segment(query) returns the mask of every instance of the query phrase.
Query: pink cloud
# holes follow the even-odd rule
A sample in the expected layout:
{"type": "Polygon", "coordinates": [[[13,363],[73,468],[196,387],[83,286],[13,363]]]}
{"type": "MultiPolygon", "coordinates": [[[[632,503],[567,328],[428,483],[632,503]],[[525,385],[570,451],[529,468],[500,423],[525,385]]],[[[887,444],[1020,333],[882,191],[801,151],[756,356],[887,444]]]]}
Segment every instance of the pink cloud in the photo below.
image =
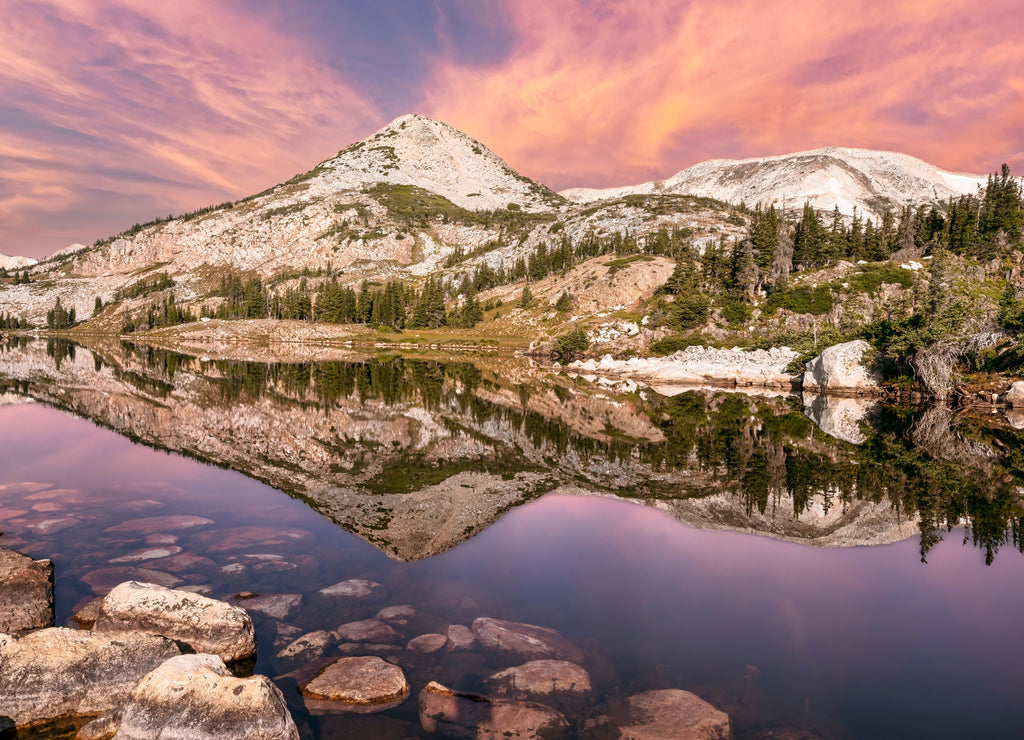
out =
{"type": "MultiPolygon", "coordinates": [[[[315,164],[379,125],[382,118],[373,103],[310,53],[301,40],[276,32],[273,17],[255,15],[233,0],[180,0],[170,4],[137,0],[34,0],[14,3],[0,12],[0,97],[18,110],[19,119],[1,123],[3,175],[0,185],[0,250],[17,251],[19,239],[30,243],[45,214],[51,213],[48,234],[62,234],[61,219],[84,210],[105,209],[115,220],[109,227],[124,228],[126,209],[144,218],[257,192],[315,164]]],[[[68,238],[85,241],[106,233],[67,233],[68,238]]],[[[66,229],[82,228],[80,219],[66,229]]],[[[48,244],[50,251],[65,244],[48,244]]]]}
{"type": "Polygon", "coordinates": [[[764,3],[747,0],[715,2],[586,2],[580,0],[509,0],[507,8],[519,40],[506,61],[489,67],[471,67],[439,59],[424,101],[428,112],[477,136],[522,170],[555,186],[624,184],[649,177],[663,177],[708,156],[733,157],[783,153],[829,144],[903,150],[950,169],[987,172],[1006,159],[1021,158],[1024,43],[1010,28],[1019,27],[1024,10],[1018,0],[984,3],[897,0],[885,3],[864,0],[848,3],[764,3]],[[703,137],[723,138],[728,145],[715,153],[703,137]]]}

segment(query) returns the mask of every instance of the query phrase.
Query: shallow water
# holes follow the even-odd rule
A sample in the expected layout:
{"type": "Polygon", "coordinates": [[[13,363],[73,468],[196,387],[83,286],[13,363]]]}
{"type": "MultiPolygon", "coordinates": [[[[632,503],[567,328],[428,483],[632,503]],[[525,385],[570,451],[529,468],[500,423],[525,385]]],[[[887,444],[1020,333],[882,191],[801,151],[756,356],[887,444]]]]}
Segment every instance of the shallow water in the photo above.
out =
{"type": "MultiPolygon", "coordinates": [[[[317,401],[259,369],[175,360],[177,370],[127,354],[78,351],[57,369],[53,357],[30,347],[0,357],[0,375],[9,387],[0,422],[0,543],[56,561],[57,624],[123,574],[106,568],[145,567],[209,589],[219,599],[241,592],[303,595],[302,606],[282,620],[258,617],[259,671],[275,677],[296,667],[276,658],[281,621],[305,633],[371,616],[386,604],[412,604],[419,613],[408,637],[485,615],[553,627],[584,648],[595,683],[595,701],[582,714],[600,714],[604,700],[651,688],[677,687],[695,692],[730,714],[739,739],[785,728],[799,738],[1018,737],[1024,635],[1016,625],[1024,603],[1024,560],[1019,553],[1015,432],[1003,426],[940,420],[912,410],[876,410],[861,446],[835,440],[799,418],[802,405],[701,393],[668,399],[608,398],[571,384],[555,391],[521,367],[476,363],[482,378],[471,388],[468,370],[406,363],[396,376],[393,360],[356,362],[354,390],[317,401]],[[382,583],[388,595],[370,605],[341,606],[319,596],[317,590],[352,577],[382,583]],[[215,392],[231,376],[244,379],[239,389],[215,392]],[[865,491],[870,481],[891,489],[899,478],[900,492],[865,491]],[[485,485],[472,476],[491,469],[485,485]],[[978,444],[1000,452],[991,460],[978,444]],[[973,500],[981,484],[991,495],[973,500]],[[452,457],[426,464],[439,451],[452,457]],[[302,442],[283,454],[288,439],[302,442]]],[[[414,697],[385,715],[357,718],[300,717],[319,737],[418,735],[414,697]]],[[[444,655],[407,662],[414,695],[431,678],[472,690],[499,665],[482,656],[444,655]]],[[[320,367],[296,373],[336,377],[344,369],[320,367]]]]}

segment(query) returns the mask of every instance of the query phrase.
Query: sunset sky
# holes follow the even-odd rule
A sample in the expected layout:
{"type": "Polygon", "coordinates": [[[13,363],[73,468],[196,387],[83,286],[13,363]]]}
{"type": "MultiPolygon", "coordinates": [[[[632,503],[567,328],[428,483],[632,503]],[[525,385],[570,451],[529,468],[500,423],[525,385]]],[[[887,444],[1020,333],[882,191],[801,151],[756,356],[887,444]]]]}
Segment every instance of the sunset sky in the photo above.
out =
{"type": "Polygon", "coordinates": [[[74,242],[91,242],[144,220],[247,195],[288,179],[408,111],[436,117],[478,138],[520,171],[553,187],[624,185],[663,177],[704,159],[748,157],[838,145],[903,151],[950,170],[985,173],[1008,161],[1018,175],[1024,170],[1024,0],[851,0],[822,2],[743,0],[218,0],[4,0],[0,7],[0,253],[42,256],[74,242]]]}

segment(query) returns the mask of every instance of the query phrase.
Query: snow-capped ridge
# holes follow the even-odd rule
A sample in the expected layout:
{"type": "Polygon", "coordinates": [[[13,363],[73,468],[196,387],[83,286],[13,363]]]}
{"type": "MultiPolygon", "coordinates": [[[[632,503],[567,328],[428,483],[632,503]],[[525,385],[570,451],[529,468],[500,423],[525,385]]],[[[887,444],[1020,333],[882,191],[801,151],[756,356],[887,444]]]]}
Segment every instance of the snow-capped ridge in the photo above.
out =
{"type": "Polygon", "coordinates": [[[31,258],[20,256],[11,256],[0,254],[0,269],[10,270],[15,269],[19,269],[29,267],[37,263],[37,260],[31,258]]]}
{"type": "Polygon", "coordinates": [[[561,195],[579,204],[637,194],[682,194],[703,196],[734,203],[773,203],[785,209],[799,209],[806,201],[819,210],[839,209],[844,215],[852,215],[855,210],[870,218],[880,218],[886,209],[925,202],[936,202],[966,194],[972,194],[985,185],[986,176],[947,172],[914,157],[901,153],[841,147],[827,147],[793,154],[737,160],[722,159],[705,161],[683,170],[665,180],[624,187],[601,189],[578,188],[562,191],[561,195]]]}

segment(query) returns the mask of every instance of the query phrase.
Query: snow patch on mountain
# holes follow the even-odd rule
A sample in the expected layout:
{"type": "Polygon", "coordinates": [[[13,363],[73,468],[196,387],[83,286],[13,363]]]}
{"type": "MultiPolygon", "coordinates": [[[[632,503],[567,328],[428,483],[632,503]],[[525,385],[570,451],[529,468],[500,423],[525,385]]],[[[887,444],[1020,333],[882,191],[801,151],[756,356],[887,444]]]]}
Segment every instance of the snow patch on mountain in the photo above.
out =
{"type": "Polygon", "coordinates": [[[576,188],[560,192],[569,200],[579,203],[618,198],[635,194],[683,194],[709,197],[732,203],[773,203],[785,209],[799,209],[806,201],[819,210],[839,209],[844,215],[852,215],[855,210],[870,218],[880,218],[886,209],[925,202],[935,202],[965,194],[973,194],[986,184],[986,176],[947,172],[916,158],[900,153],[849,148],[831,147],[787,155],[739,160],[710,160],[681,171],[668,179],[624,187],[601,189],[576,188]]]}

